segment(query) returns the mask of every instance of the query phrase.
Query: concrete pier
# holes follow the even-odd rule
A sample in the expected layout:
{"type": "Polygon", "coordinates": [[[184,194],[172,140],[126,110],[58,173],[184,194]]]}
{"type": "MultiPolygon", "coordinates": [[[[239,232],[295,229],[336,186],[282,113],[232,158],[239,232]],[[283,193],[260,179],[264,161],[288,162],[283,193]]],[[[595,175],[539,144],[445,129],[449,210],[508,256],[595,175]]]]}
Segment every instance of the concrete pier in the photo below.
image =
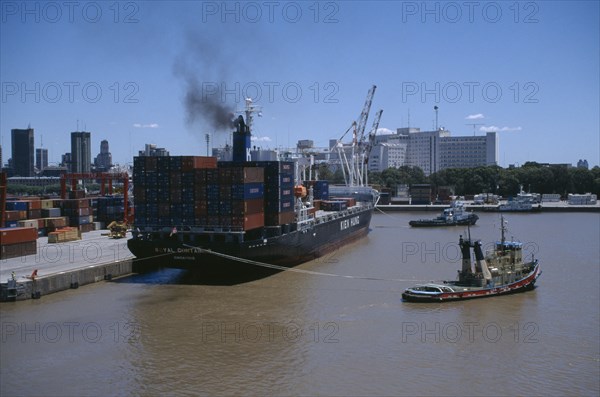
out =
{"type": "MultiPolygon", "coordinates": [[[[600,212],[600,201],[595,205],[570,205],[563,201],[561,202],[547,202],[539,204],[540,208],[538,212],[600,212]]],[[[388,205],[376,205],[377,209],[385,212],[390,211],[401,211],[405,212],[414,211],[428,211],[441,213],[444,209],[449,207],[449,204],[414,205],[403,204],[401,205],[392,204],[388,205]]],[[[498,205],[475,205],[471,202],[465,201],[465,211],[484,212],[498,212],[498,205]]],[[[534,208],[538,206],[538,204],[534,204],[534,208]]]]}
{"type": "Polygon", "coordinates": [[[38,298],[52,293],[93,283],[132,273],[133,263],[133,256],[127,248],[126,242],[128,238],[114,239],[100,235],[108,231],[93,231],[82,235],[82,240],[63,243],[48,243],[47,237],[37,238],[37,254],[2,260],[0,262],[0,301],[11,301],[38,298]],[[37,276],[32,279],[31,275],[37,269],[37,276]]]}

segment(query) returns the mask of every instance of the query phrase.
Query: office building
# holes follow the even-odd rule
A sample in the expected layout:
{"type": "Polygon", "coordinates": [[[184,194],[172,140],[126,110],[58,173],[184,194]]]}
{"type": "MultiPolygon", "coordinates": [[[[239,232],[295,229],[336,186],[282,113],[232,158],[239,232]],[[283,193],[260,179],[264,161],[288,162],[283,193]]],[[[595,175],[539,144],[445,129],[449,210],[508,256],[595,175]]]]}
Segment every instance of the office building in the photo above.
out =
{"type": "Polygon", "coordinates": [[[89,173],[91,170],[91,132],[71,132],[71,156],[70,173],[89,173]]]}
{"type": "Polygon", "coordinates": [[[29,177],[34,176],[34,131],[31,127],[27,129],[11,129],[12,159],[13,176],[29,177]]]}

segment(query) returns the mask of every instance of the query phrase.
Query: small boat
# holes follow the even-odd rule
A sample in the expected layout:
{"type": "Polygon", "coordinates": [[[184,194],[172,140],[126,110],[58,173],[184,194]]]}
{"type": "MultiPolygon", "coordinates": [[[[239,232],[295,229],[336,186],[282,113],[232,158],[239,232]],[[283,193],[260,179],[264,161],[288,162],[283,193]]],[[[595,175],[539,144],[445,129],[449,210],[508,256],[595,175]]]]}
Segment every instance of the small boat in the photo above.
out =
{"type": "Polygon", "coordinates": [[[501,216],[501,241],[496,242],[493,249],[484,256],[480,240],[472,241],[469,234],[468,239],[459,238],[459,244],[462,255],[462,269],[458,271],[457,281],[444,281],[440,283],[431,283],[419,285],[407,289],[402,293],[403,300],[411,302],[436,302],[480,298],[522,292],[534,289],[536,280],[542,273],[537,259],[532,257],[530,261],[524,262],[523,257],[523,245],[519,242],[505,240],[505,219],[501,216]],[[474,271],[471,261],[471,248],[474,252],[475,258],[474,271]]]}
{"type": "Polygon", "coordinates": [[[443,213],[434,219],[422,219],[410,221],[408,225],[415,227],[449,226],[463,226],[474,225],[478,219],[478,216],[474,213],[465,211],[464,204],[460,201],[454,201],[449,208],[444,209],[443,213]]]}
{"type": "Polygon", "coordinates": [[[524,192],[521,187],[520,191],[515,198],[510,198],[505,204],[501,204],[497,207],[498,211],[503,212],[531,212],[540,211],[541,207],[539,204],[539,194],[533,194],[524,192]]]}

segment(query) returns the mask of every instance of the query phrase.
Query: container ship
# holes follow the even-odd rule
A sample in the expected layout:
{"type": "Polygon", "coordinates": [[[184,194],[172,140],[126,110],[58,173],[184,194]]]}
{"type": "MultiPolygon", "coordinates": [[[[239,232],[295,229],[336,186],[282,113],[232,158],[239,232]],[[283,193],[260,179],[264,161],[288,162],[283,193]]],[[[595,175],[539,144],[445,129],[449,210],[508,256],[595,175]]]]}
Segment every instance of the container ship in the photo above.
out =
{"type": "Polygon", "coordinates": [[[250,161],[251,114],[246,110],[247,125],[241,114],[234,122],[232,161],[217,161],[216,157],[185,156],[135,157],[133,175],[135,216],[128,248],[138,258],[152,259],[164,266],[187,269],[197,269],[206,273],[229,274],[233,272],[258,272],[260,266],[271,265],[288,267],[320,257],[366,235],[377,198],[377,191],[365,186],[330,186],[327,181],[311,180],[299,182],[298,164],[293,161],[250,161]]]}

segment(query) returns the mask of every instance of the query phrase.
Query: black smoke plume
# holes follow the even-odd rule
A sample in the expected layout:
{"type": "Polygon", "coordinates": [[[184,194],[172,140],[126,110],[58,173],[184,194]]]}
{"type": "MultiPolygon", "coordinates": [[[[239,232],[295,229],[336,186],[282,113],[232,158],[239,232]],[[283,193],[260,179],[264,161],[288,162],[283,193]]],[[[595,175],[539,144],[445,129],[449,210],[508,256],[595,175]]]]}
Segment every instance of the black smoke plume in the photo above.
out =
{"type": "Polygon", "coordinates": [[[188,124],[192,124],[199,119],[203,119],[210,123],[212,127],[218,130],[231,128],[233,125],[234,113],[234,109],[222,101],[220,90],[216,92],[212,91],[208,94],[196,80],[189,78],[186,84],[186,91],[184,99],[184,103],[186,112],[186,120],[188,124]]]}
{"type": "Polygon", "coordinates": [[[174,74],[183,81],[185,91],[183,102],[185,108],[186,120],[189,125],[201,120],[208,122],[216,130],[228,130],[233,126],[234,112],[234,106],[227,104],[221,94],[221,85],[226,79],[228,65],[231,64],[231,59],[223,53],[223,47],[218,47],[213,40],[196,32],[188,31],[186,37],[184,52],[174,62],[174,74]]]}

